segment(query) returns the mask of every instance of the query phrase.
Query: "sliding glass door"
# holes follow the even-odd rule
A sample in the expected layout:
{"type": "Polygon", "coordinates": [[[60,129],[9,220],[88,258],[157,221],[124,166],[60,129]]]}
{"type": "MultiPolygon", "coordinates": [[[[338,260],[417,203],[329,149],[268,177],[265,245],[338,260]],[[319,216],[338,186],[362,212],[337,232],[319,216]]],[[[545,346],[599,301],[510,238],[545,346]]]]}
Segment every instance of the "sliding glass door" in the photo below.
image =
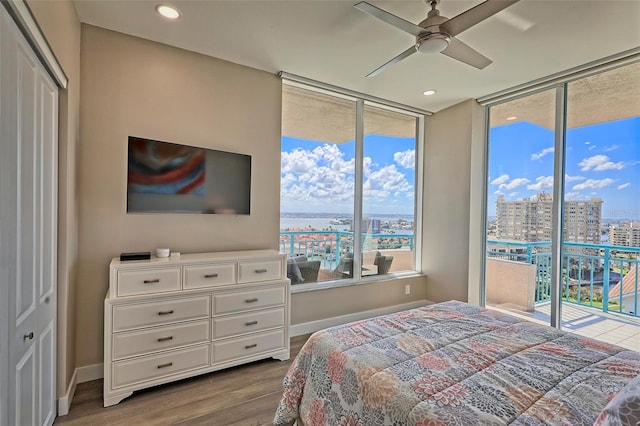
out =
{"type": "Polygon", "coordinates": [[[564,197],[565,201],[562,259],[563,266],[561,323],[564,329],[636,350],[640,350],[640,331],[638,327],[640,278],[638,267],[640,260],[640,64],[635,63],[567,83],[566,141],[564,197]]]}
{"type": "Polygon", "coordinates": [[[543,90],[489,106],[487,209],[485,272],[484,282],[486,305],[601,340],[640,350],[639,306],[640,292],[640,114],[640,64],[634,63],[549,87],[543,90]]]}

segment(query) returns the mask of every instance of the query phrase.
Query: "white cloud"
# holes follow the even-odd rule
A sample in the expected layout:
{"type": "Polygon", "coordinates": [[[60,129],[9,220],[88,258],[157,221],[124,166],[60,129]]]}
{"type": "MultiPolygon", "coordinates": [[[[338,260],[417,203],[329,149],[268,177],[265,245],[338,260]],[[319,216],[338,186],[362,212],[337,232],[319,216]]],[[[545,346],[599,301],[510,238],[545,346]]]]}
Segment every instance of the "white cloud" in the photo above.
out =
{"type": "Polygon", "coordinates": [[[610,161],[609,157],[605,155],[596,155],[591,157],[583,159],[579,164],[581,167],[581,171],[590,171],[588,170],[599,171],[611,170],[613,169],[620,170],[624,168],[624,163],[622,162],[615,163],[610,161]]]}
{"type": "Polygon", "coordinates": [[[603,150],[606,152],[608,152],[616,150],[620,148],[619,145],[615,144],[609,146],[605,146],[603,150]]]}
{"type": "Polygon", "coordinates": [[[344,155],[335,144],[324,144],[315,148],[309,156],[317,161],[324,161],[330,164],[330,168],[337,172],[348,173],[354,173],[355,167],[355,160],[344,161],[344,155]]]}
{"type": "Polygon", "coordinates": [[[343,153],[333,144],[325,144],[310,150],[296,149],[291,152],[282,152],[281,157],[282,166],[281,189],[281,199],[297,203],[317,204],[321,202],[325,203],[329,200],[335,202],[353,199],[354,191],[354,160],[345,161],[343,153]]]}
{"type": "Polygon", "coordinates": [[[518,187],[526,184],[530,182],[530,180],[526,178],[515,178],[508,183],[504,183],[499,185],[499,188],[505,190],[512,190],[518,187]]]}
{"type": "Polygon", "coordinates": [[[579,192],[567,192],[565,195],[565,200],[578,200],[583,197],[581,195],[579,192]]]}
{"type": "Polygon", "coordinates": [[[622,184],[617,186],[617,189],[620,190],[621,190],[628,187],[629,185],[630,187],[630,183],[627,182],[627,183],[622,184]]]}
{"type": "Polygon", "coordinates": [[[541,152],[537,153],[531,154],[531,160],[539,160],[541,159],[548,154],[553,153],[554,151],[554,147],[550,147],[542,150],[541,152]]]}
{"type": "Polygon", "coordinates": [[[512,192],[508,194],[510,198],[511,197],[514,197],[518,195],[520,193],[517,191],[513,192],[512,192]]]}
{"type": "Polygon", "coordinates": [[[493,185],[498,185],[502,184],[506,182],[510,179],[510,176],[508,174],[504,174],[502,175],[490,182],[493,185]]]}
{"type": "Polygon", "coordinates": [[[316,161],[310,156],[308,151],[300,149],[297,149],[291,152],[283,152],[281,155],[281,169],[283,173],[291,172],[300,173],[304,173],[313,169],[316,165],[316,161]]]}
{"type": "Polygon", "coordinates": [[[415,150],[406,150],[408,151],[394,153],[394,161],[401,166],[405,168],[411,169],[415,169],[415,150]]]}
{"type": "Polygon", "coordinates": [[[497,190],[493,193],[496,195],[503,195],[503,192],[501,190],[497,190]]]}
{"type": "Polygon", "coordinates": [[[570,182],[582,180],[586,179],[585,177],[581,176],[573,176],[565,175],[565,180],[566,182],[570,182]]]}
{"type": "Polygon", "coordinates": [[[596,145],[592,145],[590,146],[589,146],[588,150],[591,151],[597,148],[597,147],[596,145]]]}
{"type": "Polygon", "coordinates": [[[603,188],[612,184],[616,181],[609,178],[599,180],[595,179],[589,179],[582,183],[573,186],[572,190],[577,191],[577,190],[594,189],[598,189],[603,188]]]}
{"type": "Polygon", "coordinates": [[[281,186],[283,187],[287,187],[291,185],[296,182],[297,179],[295,175],[291,173],[286,173],[285,175],[281,177],[281,186]]]}
{"type": "Polygon", "coordinates": [[[536,182],[535,184],[527,185],[527,189],[529,190],[533,190],[539,192],[540,192],[553,187],[553,176],[540,176],[536,178],[536,182]]]}
{"type": "Polygon", "coordinates": [[[391,165],[375,171],[373,171],[365,181],[363,185],[363,195],[366,197],[379,197],[383,198],[393,193],[398,195],[413,190],[412,186],[406,179],[404,175],[396,169],[395,165],[391,165]]]}

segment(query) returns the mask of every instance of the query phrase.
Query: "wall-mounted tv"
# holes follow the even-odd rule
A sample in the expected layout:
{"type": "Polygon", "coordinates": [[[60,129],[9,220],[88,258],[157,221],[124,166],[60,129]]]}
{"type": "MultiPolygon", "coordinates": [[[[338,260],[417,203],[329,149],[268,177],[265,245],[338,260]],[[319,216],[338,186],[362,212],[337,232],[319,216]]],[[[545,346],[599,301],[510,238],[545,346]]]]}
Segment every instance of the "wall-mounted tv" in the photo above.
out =
{"type": "Polygon", "coordinates": [[[198,213],[250,215],[251,181],[251,156],[243,154],[208,149],[129,136],[128,141],[127,213],[198,213]]]}

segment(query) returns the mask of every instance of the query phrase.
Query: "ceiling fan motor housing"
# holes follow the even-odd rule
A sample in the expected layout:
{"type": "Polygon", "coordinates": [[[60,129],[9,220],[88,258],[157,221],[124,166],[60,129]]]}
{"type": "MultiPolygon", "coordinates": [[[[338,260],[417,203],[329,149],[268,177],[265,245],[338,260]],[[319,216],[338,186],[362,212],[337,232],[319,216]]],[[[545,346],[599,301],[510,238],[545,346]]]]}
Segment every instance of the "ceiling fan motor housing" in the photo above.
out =
{"type": "Polygon", "coordinates": [[[447,33],[441,32],[435,32],[433,33],[428,33],[424,35],[418,37],[416,43],[416,49],[418,52],[428,54],[433,53],[437,53],[441,52],[449,46],[450,37],[447,33]]]}

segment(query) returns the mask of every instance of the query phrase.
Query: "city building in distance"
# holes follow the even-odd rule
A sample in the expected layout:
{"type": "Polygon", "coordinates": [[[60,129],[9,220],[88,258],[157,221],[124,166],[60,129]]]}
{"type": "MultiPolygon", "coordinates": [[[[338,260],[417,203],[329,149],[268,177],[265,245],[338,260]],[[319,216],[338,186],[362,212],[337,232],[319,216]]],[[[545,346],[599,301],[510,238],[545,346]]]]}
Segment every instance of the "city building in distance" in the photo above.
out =
{"type": "MultiPolygon", "coordinates": [[[[501,194],[496,201],[496,235],[498,239],[529,242],[552,241],[552,209],[553,199],[551,194],[541,193],[534,197],[515,201],[507,201],[501,194]]],[[[564,202],[564,226],[563,235],[564,241],[597,244],[601,244],[601,234],[600,229],[602,217],[602,208],[603,200],[599,198],[592,198],[588,200],[572,200],[564,202]]]]}
{"type": "Polygon", "coordinates": [[[631,223],[612,225],[609,228],[609,240],[612,245],[619,246],[640,247],[640,222],[632,222],[631,223]]]}

